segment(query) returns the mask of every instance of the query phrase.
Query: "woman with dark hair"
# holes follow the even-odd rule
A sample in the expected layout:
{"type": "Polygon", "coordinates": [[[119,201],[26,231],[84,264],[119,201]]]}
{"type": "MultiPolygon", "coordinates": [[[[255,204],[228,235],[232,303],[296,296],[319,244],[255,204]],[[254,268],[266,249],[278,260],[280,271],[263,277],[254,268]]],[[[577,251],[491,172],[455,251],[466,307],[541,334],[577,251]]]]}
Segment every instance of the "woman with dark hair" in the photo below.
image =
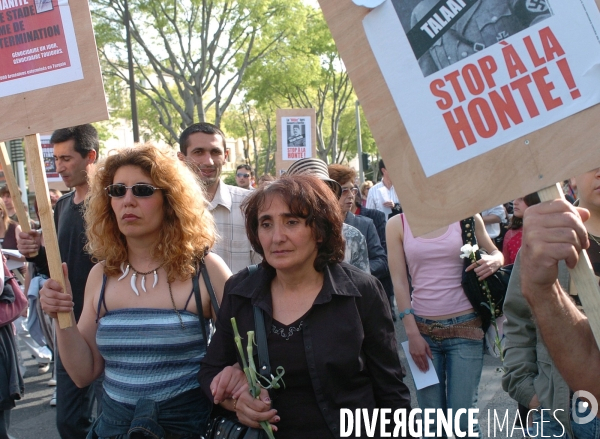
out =
{"type": "Polygon", "coordinates": [[[518,198],[513,201],[513,215],[509,223],[509,228],[504,238],[502,252],[504,256],[504,264],[514,264],[518,252],[521,246],[522,240],[522,236],[523,216],[526,209],[530,206],[540,203],[540,199],[537,193],[533,193],[520,198],[518,198]]]}
{"type": "MultiPolygon", "coordinates": [[[[192,439],[202,438],[211,407],[199,387],[196,377],[207,344],[205,318],[211,318],[211,300],[205,282],[198,280],[199,288],[192,288],[200,265],[206,267],[218,299],[231,272],[219,256],[207,252],[216,240],[216,228],[197,177],[171,151],[146,144],[110,155],[99,167],[91,181],[85,213],[87,242],[86,249],[98,263],[91,270],[86,285],[83,311],[75,328],[57,329],[57,341],[62,363],[75,384],[80,387],[86,387],[105,372],[102,412],[87,437],[121,439],[143,436],[192,439]],[[194,289],[199,293],[198,301],[194,299],[194,289]]],[[[43,310],[55,319],[58,312],[72,312],[73,304],[67,279],[64,292],[59,283],[52,279],[46,282],[40,293],[43,310]]]]}
{"type": "Polygon", "coordinates": [[[246,229],[252,246],[264,259],[257,271],[242,270],[227,282],[215,333],[199,374],[199,379],[206,394],[227,410],[235,411],[240,422],[251,427],[259,428],[258,421],[269,421],[277,432],[277,439],[316,437],[340,437],[340,409],[410,408],[410,394],[402,379],[394,329],[387,299],[380,283],[373,277],[343,262],[342,213],[334,194],[324,182],[314,176],[296,175],[283,177],[267,186],[260,187],[242,204],[246,217],[246,229]],[[253,305],[263,310],[267,332],[267,343],[271,369],[283,366],[285,385],[278,390],[262,391],[259,400],[250,395],[244,376],[235,365],[239,361],[230,319],[235,316],[240,335],[254,329],[253,305]]]}

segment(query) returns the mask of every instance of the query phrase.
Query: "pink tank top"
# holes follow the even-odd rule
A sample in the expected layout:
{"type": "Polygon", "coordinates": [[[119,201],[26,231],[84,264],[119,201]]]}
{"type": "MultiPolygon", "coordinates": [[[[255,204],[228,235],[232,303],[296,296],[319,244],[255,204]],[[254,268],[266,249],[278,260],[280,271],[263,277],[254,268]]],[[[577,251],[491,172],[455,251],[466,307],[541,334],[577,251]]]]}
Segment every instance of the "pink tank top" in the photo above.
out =
{"type": "Polygon", "coordinates": [[[459,222],[451,224],[446,232],[437,238],[427,239],[414,237],[405,218],[403,216],[404,234],[403,242],[406,261],[411,276],[413,289],[412,298],[412,307],[417,315],[425,317],[447,315],[465,311],[473,307],[464,293],[461,283],[463,266],[463,261],[460,257],[460,249],[463,245],[461,230],[459,222]]]}

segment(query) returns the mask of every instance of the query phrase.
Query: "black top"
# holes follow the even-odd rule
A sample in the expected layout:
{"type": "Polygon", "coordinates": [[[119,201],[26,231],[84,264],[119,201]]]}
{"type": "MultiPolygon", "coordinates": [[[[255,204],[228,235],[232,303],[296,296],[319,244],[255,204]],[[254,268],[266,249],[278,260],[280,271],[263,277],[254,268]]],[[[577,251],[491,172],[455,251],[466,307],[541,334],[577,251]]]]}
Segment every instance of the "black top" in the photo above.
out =
{"type": "MultiPolygon", "coordinates": [[[[59,198],[54,210],[54,219],[62,262],[67,263],[68,273],[73,295],[75,318],[78,322],[83,307],[85,287],[89,273],[94,265],[89,254],[85,252],[83,248],[87,241],[84,220],[84,203],[75,204],[73,201],[75,190],[59,198]]],[[[38,273],[49,276],[45,247],[42,247],[35,258],[27,258],[28,262],[35,262],[38,273]]]]}
{"type": "Polygon", "coordinates": [[[588,255],[593,268],[593,270],[596,276],[600,276],[600,245],[597,241],[590,237],[590,246],[587,250],[588,255]]]}
{"type": "MultiPolygon", "coordinates": [[[[345,263],[329,265],[325,270],[323,287],[310,310],[303,319],[301,331],[290,337],[302,336],[305,362],[315,402],[333,437],[340,437],[340,409],[373,408],[410,409],[410,392],[403,382],[394,328],[387,298],[377,279],[345,263]]],[[[264,310],[266,328],[273,328],[272,310],[271,283],[275,273],[260,266],[251,276],[247,270],[242,270],[227,281],[221,309],[216,324],[216,330],[202,364],[198,379],[204,391],[211,401],[210,382],[226,366],[241,362],[234,342],[230,318],[234,316],[241,336],[254,329],[253,304],[264,310]]],[[[270,368],[275,369],[282,354],[273,350],[287,349],[279,343],[269,343],[270,368]]],[[[303,416],[296,416],[291,421],[298,435],[304,433],[305,422],[303,416]]],[[[278,439],[292,438],[281,430],[277,434],[278,439]]],[[[286,411],[278,404],[277,409],[286,411]]]]}
{"type": "Polygon", "coordinates": [[[273,319],[271,330],[267,337],[270,354],[270,364],[284,367],[285,371],[283,379],[285,385],[276,390],[270,391],[270,396],[273,402],[273,407],[277,410],[281,420],[277,424],[278,429],[277,438],[284,437],[291,439],[318,438],[324,439],[333,437],[319,408],[312,385],[305,353],[305,349],[302,334],[303,320],[306,315],[289,325],[285,325],[273,319]],[[302,426],[301,430],[296,429],[300,421],[302,426]]]}

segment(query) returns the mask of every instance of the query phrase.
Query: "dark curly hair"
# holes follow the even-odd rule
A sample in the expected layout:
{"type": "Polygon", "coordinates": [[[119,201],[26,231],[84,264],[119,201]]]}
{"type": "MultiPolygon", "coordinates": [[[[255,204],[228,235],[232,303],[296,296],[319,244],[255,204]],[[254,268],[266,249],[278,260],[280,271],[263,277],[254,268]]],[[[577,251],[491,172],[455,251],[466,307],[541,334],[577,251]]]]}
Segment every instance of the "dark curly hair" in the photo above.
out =
{"type": "MultiPolygon", "coordinates": [[[[341,262],[344,258],[345,244],[342,233],[342,226],[344,218],[334,193],[325,183],[316,177],[308,175],[293,175],[281,177],[270,184],[258,188],[243,202],[241,207],[245,215],[245,224],[248,237],[253,249],[264,258],[264,250],[261,245],[258,235],[259,221],[259,213],[273,196],[280,196],[288,206],[291,214],[306,221],[306,225],[312,229],[314,238],[318,243],[318,252],[314,264],[315,271],[322,272],[328,264],[341,262]]],[[[274,269],[263,259],[262,265],[267,269],[274,269]]]]}

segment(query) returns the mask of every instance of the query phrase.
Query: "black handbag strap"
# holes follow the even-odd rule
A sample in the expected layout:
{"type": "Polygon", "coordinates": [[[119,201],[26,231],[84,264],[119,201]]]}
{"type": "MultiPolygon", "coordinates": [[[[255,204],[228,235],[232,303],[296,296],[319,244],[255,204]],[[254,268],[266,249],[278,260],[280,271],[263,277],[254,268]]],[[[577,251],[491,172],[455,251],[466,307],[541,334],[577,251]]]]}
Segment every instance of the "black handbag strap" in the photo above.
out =
{"type": "Polygon", "coordinates": [[[193,291],[197,307],[198,315],[200,322],[201,328],[206,345],[208,348],[208,339],[206,330],[207,324],[206,320],[203,315],[203,310],[200,292],[198,271],[202,274],[206,287],[209,293],[210,299],[215,315],[217,315],[219,311],[219,306],[217,300],[204,260],[202,258],[196,268],[196,271],[192,277],[193,287],[193,291]]]}
{"type": "MultiPolygon", "coordinates": [[[[207,324],[205,319],[203,315],[203,308],[201,299],[200,292],[198,277],[198,272],[200,268],[197,265],[196,271],[192,277],[193,291],[196,303],[198,315],[202,332],[206,347],[208,350],[208,340],[206,328],[207,324]]],[[[205,263],[201,262],[201,267],[205,263]]],[[[211,300],[212,303],[212,297],[211,300]]]]}
{"type": "MultiPolygon", "coordinates": [[[[474,217],[470,217],[460,221],[461,229],[462,233],[463,245],[469,244],[473,246],[477,244],[477,239],[475,231],[475,224],[474,217]]],[[[480,251],[475,251],[477,260],[481,259],[480,251]]],[[[465,265],[469,265],[472,263],[467,259],[465,259],[465,265]]]]}
{"type": "Polygon", "coordinates": [[[219,305],[211,282],[209,276],[205,263],[201,260],[200,267],[201,271],[205,284],[210,296],[210,300],[214,311],[216,316],[219,312],[219,305]]]}
{"type": "MultiPolygon", "coordinates": [[[[255,333],[258,353],[259,373],[266,378],[271,377],[271,369],[269,360],[266,329],[263,310],[257,306],[253,306],[255,325],[255,333]]],[[[249,265],[248,270],[250,275],[257,271],[259,265],[249,265]]]]}

